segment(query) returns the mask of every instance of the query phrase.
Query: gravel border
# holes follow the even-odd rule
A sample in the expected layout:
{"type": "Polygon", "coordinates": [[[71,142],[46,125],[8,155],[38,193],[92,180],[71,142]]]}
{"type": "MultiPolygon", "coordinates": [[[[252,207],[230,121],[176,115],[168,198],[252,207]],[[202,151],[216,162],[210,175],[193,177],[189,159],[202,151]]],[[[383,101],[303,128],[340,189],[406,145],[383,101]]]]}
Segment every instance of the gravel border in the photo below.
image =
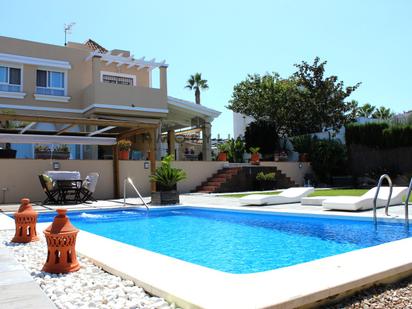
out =
{"type": "Polygon", "coordinates": [[[324,309],[358,308],[367,309],[371,308],[382,309],[412,309],[412,276],[405,278],[400,281],[388,284],[381,284],[373,286],[361,291],[359,291],[352,295],[339,301],[337,304],[321,306],[324,309]]]}
{"type": "Polygon", "coordinates": [[[123,279],[117,276],[108,273],[92,263],[88,258],[77,256],[81,267],[79,271],[67,274],[53,274],[47,273],[41,270],[46,260],[47,250],[47,246],[44,236],[40,234],[40,241],[33,242],[26,244],[19,244],[10,242],[15,232],[8,230],[6,231],[0,231],[0,247],[6,247],[10,249],[18,262],[22,263],[25,268],[28,272],[43,290],[48,297],[53,301],[57,308],[67,309],[88,308],[118,309],[123,308],[135,309],[139,308],[152,309],[175,309],[176,307],[174,303],[169,304],[164,299],[150,295],[144,291],[141,287],[136,286],[133,281],[123,279]]]}

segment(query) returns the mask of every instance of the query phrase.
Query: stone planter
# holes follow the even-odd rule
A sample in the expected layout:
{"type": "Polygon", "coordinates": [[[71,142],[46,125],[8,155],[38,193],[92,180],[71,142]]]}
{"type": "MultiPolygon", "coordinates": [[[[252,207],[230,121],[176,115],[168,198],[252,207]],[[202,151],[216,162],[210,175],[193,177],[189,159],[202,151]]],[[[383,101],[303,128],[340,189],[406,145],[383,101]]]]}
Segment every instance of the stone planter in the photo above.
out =
{"type": "Polygon", "coordinates": [[[277,181],[276,180],[270,181],[261,181],[255,180],[255,190],[264,191],[277,189],[276,188],[277,181]]]}
{"type": "Polygon", "coordinates": [[[35,151],[35,159],[48,159],[65,160],[69,159],[70,155],[70,152],[60,152],[42,151],[35,151]]]}
{"type": "Polygon", "coordinates": [[[163,205],[178,204],[180,203],[179,194],[176,190],[172,190],[170,191],[165,191],[153,192],[151,193],[151,197],[152,205],[163,205]]]}

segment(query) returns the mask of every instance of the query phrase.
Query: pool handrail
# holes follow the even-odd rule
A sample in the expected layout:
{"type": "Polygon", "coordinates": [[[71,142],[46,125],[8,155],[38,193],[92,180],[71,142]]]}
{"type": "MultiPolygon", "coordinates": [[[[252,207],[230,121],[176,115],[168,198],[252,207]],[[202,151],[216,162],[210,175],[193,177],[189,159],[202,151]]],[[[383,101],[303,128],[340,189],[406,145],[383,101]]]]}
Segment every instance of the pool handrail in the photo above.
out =
{"type": "Polygon", "coordinates": [[[412,187],[412,177],[411,177],[407,193],[405,203],[405,225],[408,229],[409,225],[409,213],[408,215],[409,209],[409,199],[411,195],[412,187]]]}
{"type": "Polygon", "coordinates": [[[383,180],[386,179],[388,182],[390,189],[387,203],[385,206],[385,215],[388,216],[390,216],[389,215],[388,211],[392,195],[392,187],[393,187],[391,178],[386,174],[384,174],[380,176],[377,187],[375,195],[373,202],[373,215],[375,227],[377,224],[377,201],[380,189],[382,185],[383,180]]]}
{"type": "Polygon", "coordinates": [[[126,204],[126,191],[127,183],[129,183],[138,195],[142,202],[146,208],[147,211],[149,211],[149,208],[147,204],[144,200],[140,193],[134,184],[131,178],[129,177],[125,177],[124,182],[124,189],[123,193],[124,207],[126,204]]]}

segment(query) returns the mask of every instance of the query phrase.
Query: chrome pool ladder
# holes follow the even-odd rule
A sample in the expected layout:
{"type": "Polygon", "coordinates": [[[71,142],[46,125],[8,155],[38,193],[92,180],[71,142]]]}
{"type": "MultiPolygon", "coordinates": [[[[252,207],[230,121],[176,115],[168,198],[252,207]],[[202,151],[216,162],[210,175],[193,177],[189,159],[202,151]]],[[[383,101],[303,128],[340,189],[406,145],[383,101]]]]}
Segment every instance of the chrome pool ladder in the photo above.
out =
{"type": "Polygon", "coordinates": [[[409,228],[409,199],[411,195],[412,187],[412,178],[411,178],[408,189],[405,202],[405,224],[406,228],[409,228]]]}
{"type": "Polygon", "coordinates": [[[135,191],[138,195],[142,202],[146,208],[147,211],[149,211],[149,208],[147,204],[144,200],[140,193],[134,184],[131,178],[130,177],[126,177],[124,180],[123,193],[123,197],[124,207],[126,204],[126,195],[127,183],[131,184],[130,185],[135,191]]]}
{"type": "Polygon", "coordinates": [[[383,180],[387,179],[390,189],[387,203],[385,207],[385,215],[388,216],[389,216],[389,212],[388,212],[392,194],[393,187],[391,178],[386,174],[384,174],[380,176],[377,187],[375,195],[373,202],[373,215],[375,227],[377,224],[377,201],[380,189],[382,185],[383,180]]]}

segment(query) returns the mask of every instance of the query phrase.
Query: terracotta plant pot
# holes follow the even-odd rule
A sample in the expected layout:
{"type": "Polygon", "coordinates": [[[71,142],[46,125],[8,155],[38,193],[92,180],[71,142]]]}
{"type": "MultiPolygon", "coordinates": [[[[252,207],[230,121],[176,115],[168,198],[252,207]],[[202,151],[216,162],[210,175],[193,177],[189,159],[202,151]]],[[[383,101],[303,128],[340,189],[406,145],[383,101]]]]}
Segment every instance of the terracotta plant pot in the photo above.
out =
{"type": "Polygon", "coordinates": [[[259,153],[252,153],[251,156],[250,163],[254,165],[259,165],[260,163],[259,161],[260,157],[259,153]]]}
{"type": "Polygon", "coordinates": [[[227,153],[223,152],[220,152],[217,157],[217,161],[227,161],[227,153]]]}
{"type": "Polygon", "coordinates": [[[309,154],[307,153],[300,153],[299,156],[299,161],[304,162],[309,162],[309,154]]]}
{"type": "Polygon", "coordinates": [[[129,155],[130,151],[119,151],[119,159],[122,160],[129,160],[129,155]]]}

